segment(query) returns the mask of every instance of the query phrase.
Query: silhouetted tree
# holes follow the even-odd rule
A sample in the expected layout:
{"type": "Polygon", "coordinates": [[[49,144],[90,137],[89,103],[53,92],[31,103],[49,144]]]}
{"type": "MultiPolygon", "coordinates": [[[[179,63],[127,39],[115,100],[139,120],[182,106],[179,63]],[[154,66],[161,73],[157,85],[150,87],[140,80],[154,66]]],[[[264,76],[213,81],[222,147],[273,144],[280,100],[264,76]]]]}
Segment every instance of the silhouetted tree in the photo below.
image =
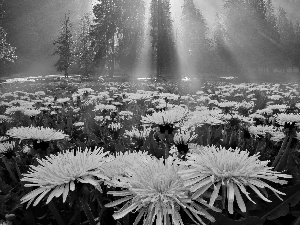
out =
{"type": "Polygon", "coordinates": [[[151,26],[152,28],[150,34],[152,38],[153,58],[154,65],[156,65],[157,72],[157,76],[164,74],[170,74],[175,75],[177,71],[176,63],[177,61],[175,45],[174,39],[173,37],[172,22],[170,14],[170,4],[169,0],[152,0],[151,5],[151,26]]]}
{"type": "Polygon", "coordinates": [[[268,20],[268,11],[264,0],[228,0],[225,4],[225,24],[229,45],[235,57],[243,70],[252,70],[257,71],[260,69],[264,69],[273,65],[274,61],[271,56],[278,53],[276,45],[280,44],[276,42],[276,30],[274,27],[274,22],[268,20]]]}
{"type": "Polygon", "coordinates": [[[283,55],[282,59],[280,63],[281,67],[283,71],[286,71],[289,66],[290,68],[293,64],[293,55],[295,39],[295,35],[293,25],[289,19],[287,18],[287,14],[285,10],[284,9],[280,7],[278,11],[277,24],[280,36],[280,41],[283,47],[282,55],[283,55]]]}
{"type": "Polygon", "coordinates": [[[2,0],[0,0],[0,66],[1,70],[0,73],[4,73],[6,68],[6,64],[14,62],[17,58],[16,53],[16,48],[11,46],[8,42],[7,39],[7,32],[4,30],[3,23],[5,13],[4,8],[4,1],[2,0]]]}
{"type": "Polygon", "coordinates": [[[294,62],[294,67],[295,65],[298,69],[300,74],[300,21],[298,21],[300,20],[296,21],[294,31],[295,29],[295,45],[294,62]]]}
{"type": "Polygon", "coordinates": [[[58,55],[59,57],[58,61],[56,62],[55,66],[58,72],[64,72],[65,77],[68,78],[68,72],[71,65],[73,61],[74,54],[73,51],[73,36],[71,31],[72,27],[69,16],[65,15],[64,21],[62,23],[62,27],[58,39],[54,41],[54,45],[56,45],[57,49],[55,50],[54,55],[58,55]]]}
{"type": "Polygon", "coordinates": [[[90,36],[91,22],[90,14],[84,14],[80,20],[79,25],[80,26],[77,32],[76,39],[74,42],[74,50],[75,58],[74,60],[77,67],[79,67],[79,72],[81,73],[85,76],[87,76],[94,71],[94,64],[93,60],[95,55],[93,46],[92,45],[93,39],[91,35],[90,36]]]}
{"type": "Polygon", "coordinates": [[[95,17],[94,22],[95,23],[92,27],[92,33],[94,40],[93,44],[96,54],[94,60],[97,65],[101,68],[107,67],[109,72],[109,76],[113,76],[115,68],[115,64],[117,55],[118,37],[120,36],[119,27],[121,27],[122,4],[122,0],[99,0],[99,2],[94,6],[93,11],[95,17]]]}
{"type": "Polygon", "coordinates": [[[180,29],[179,42],[181,46],[181,53],[186,62],[186,66],[185,70],[189,72],[189,67],[191,72],[205,71],[205,68],[208,64],[207,57],[209,53],[210,49],[210,45],[209,40],[207,37],[208,29],[206,22],[200,10],[195,7],[193,0],[184,0],[182,10],[181,25],[180,29]]]}
{"type": "Polygon", "coordinates": [[[121,22],[119,29],[119,33],[122,34],[118,36],[118,54],[117,59],[120,66],[124,71],[128,73],[132,73],[137,63],[140,59],[140,57],[142,46],[145,40],[143,40],[144,32],[145,8],[145,4],[143,0],[132,0],[128,1],[123,1],[122,9],[121,22]]]}

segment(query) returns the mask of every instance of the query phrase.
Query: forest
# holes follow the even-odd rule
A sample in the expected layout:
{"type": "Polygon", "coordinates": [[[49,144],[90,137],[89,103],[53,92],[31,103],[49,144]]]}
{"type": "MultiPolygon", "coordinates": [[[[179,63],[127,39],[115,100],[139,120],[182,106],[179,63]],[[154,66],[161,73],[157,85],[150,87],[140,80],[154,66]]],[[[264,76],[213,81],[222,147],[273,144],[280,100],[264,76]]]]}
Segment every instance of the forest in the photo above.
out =
{"type": "Polygon", "coordinates": [[[178,22],[174,26],[174,18],[171,14],[171,2],[164,0],[150,2],[150,20],[145,24],[147,1],[139,0],[126,1],[120,0],[107,0],[97,1],[91,6],[86,3],[72,2],[76,7],[71,8],[70,2],[56,1],[51,2],[30,0],[22,2],[1,0],[1,19],[0,23],[1,33],[1,73],[6,75],[31,71],[36,71],[32,67],[36,66],[43,72],[53,72],[54,64],[49,65],[49,61],[57,60],[56,67],[60,72],[65,66],[70,74],[114,74],[117,66],[119,73],[129,75],[136,74],[138,65],[144,60],[141,51],[150,35],[151,48],[149,60],[150,66],[150,74],[154,75],[169,74],[176,76],[185,74],[214,73],[233,73],[238,74],[250,72],[271,72],[278,71],[285,72],[289,69],[299,71],[300,63],[300,25],[298,16],[290,12],[291,8],[300,8],[298,1],[275,2],[271,0],[237,1],[223,1],[221,7],[214,16],[213,25],[209,24],[200,8],[195,6],[194,0],[183,0],[180,15],[176,15],[178,22]],[[67,53],[59,59],[53,57],[52,53],[59,55],[53,44],[54,40],[68,43],[69,47],[64,49],[67,53]],[[64,41],[61,36],[65,36],[66,31],[70,34],[64,41]],[[61,16],[56,18],[54,11],[59,11],[61,16]],[[20,38],[19,30],[23,31],[20,38]],[[51,32],[44,32],[45,28],[51,32]]]}

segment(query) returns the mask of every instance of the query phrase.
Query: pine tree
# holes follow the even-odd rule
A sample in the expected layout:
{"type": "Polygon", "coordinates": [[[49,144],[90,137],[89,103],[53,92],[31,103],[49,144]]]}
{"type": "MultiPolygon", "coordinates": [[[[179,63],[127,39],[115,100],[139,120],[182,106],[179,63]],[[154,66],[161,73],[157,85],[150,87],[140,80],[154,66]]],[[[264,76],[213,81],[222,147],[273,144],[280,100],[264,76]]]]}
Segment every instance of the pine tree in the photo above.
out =
{"type": "Polygon", "coordinates": [[[76,39],[74,43],[75,48],[74,46],[75,60],[76,64],[79,68],[79,72],[86,76],[93,72],[94,68],[94,64],[93,60],[95,55],[93,46],[92,45],[93,39],[91,35],[90,36],[91,22],[90,14],[84,14],[80,20],[79,25],[80,26],[78,30],[76,39]]]}
{"type": "Polygon", "coordinates": [[[201,71],[205,70],[205,66],[209,62],[205,62],[209,53],[209,41],[207,37],[208,28],[205,20],[200,10],[195,7],[193,0],[184,0],[182,11],[181,25],[180,29],[181,31],[179,37],[179,42],[181,45],[181,51],[186,61],[186,66],[189,68],[185,68],[186,71],[190,71],[194,72],[201,71]]]}
{"type": "Polygon", "coordinates": [[[5,14],[4,7],[4,1],[2,0],[0,0],[0,67],[3,69],[0,72],[3,72],[4,68],[4,66],[8,63],[14,62],[17,58],[16,53],[16,48],[11,46],[8,42],[7,39],[7,33],[5,30],[3,26],[4,14],[5,14]]]}
{"type": "Polygon", "coordinates": [[[300,74],[300,21],[298,21],[300,20],[296,21],[294,28],[295,34],[295,45],[294,62],[294,67],[295,65],[298,69],[300,74]]]}
{"type": "Polygon", "coordinates": [[[72,25],[69,16],[68,17],[65,13],[65,17],[63,22],[62,23],[62,27],[58,39],[54,41],[54,45],[56,45],[57,49],[55,50],[54,55],[58,55],[59,57],[58,61],[56,62],[55,66],[58,72],[64,72],[64,76],[68,79],[68,72],[71,65],[73,61],[74,56],[73,49],[73,44],[72,25]]]}
{"type": "Polygon", "coordinates": [[[112,77],[114,74],[116,60],[117,56],[118,47],[118,39],[120,36],[119,27],[121,27],[122,4],[123,4],[122,0],[99,0],[99,3],[94,6],[93,11],[95,17],[94,21],[94,25],[92,27],[92,35],[94,39],[93,45],[95,49],[96,53],[94,60],[98,67],[102,68],[107,67],[109,72],[109,76],[112,77]]]}
{"type": "Polygon", "coordinates": [[[293,26],[291,22],[287,17],[287,13],[284,9],[280,7],[278,11],[277,24],[280,36],[280,41],[283,49],[282,50],[282,56],[283,54],[282,60],[280,63],[282,70],[286,72],[288,68],[292,66],[293,64],[293,55],[295,39],[295,35],[293,26]]]}
{"type": "Polygon", "coordinates": [[[118,43],[119,43],[118,50],[118,55],[117,59],[120,66],[126,73],[132,73],[135,67],[140,59],[140,57],[142,46],[145,40],[143,40],[144,34],[145,7],[145,4],[143,0],[131,0],[129,1],[124,1],[124,4],[122,5],[121,26],[119,27],[119,31],[122,35],[119,36],[118,43]]]}
{"type": "Polygon", "coordinates": [[[230,47],[240,65],[240,68],[246,71],[253,70],[256,72],[260,69],[265,69],[269,63],[268,55],[271,55],[270,50],[272,39],[270,36],[268,29],[267,14],[267,8],[264,0],[230,0],[225,3],[225,25],[230,47]]]}
{"type": "Polygon", "coordinates": [[[151,5],[151,18],[150,22],[152,28],[150,34],[152,38],[153,57],[153,61],[156,66],[157,72],[157,76],[164,74],[169,74],[176,75],[176,62],[177,62],[175,45],[173,36],[172,27],[172,22],[170,14],[170,4],[169,0],[152,0],[151,5]]]}

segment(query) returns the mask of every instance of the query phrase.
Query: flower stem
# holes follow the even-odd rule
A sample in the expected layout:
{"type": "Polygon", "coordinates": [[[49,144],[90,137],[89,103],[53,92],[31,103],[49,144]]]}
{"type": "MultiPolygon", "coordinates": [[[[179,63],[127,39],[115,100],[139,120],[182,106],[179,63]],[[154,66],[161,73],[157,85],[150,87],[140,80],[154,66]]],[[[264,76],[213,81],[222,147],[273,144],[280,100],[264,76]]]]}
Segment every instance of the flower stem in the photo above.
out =
{"type": "Polygon", "coordinates": [[[5,157],[2,157],[2,160],[6,168],[9,173],[11,178],[14,182],[18,183],[18,181],[16,177],[13,173],[12,170],[11,170],[9,165],[5,159],[5,157]]]}
{"type": "Polygon", "coordinates": [[[80,197],[79,196],[79,200],[81,204],[82,208],[86,215],[90,224],[91,225],[96,225],[96,223],[91,211],[90,207],[88,206],[87,202],[84,198],[80,197]]]}
{"type": "Polygon", "coordinates": [[[291,146],[292,138],[290,138],[290,139],[285,150],[282,155],[282,156],[277,164],[275,168],[275,171],[281,171],[285,169],[287,161],[289,155],[292,151],[293,149],[289,146],[291,146]]]}
{"type": "Polygon", "coordinates": [[[55,205],[53,201],[50,201],[48,204],[48,206],[50,210],[54,216],[56,220],[59,225],[65,225],[65,224],[55,205]]]}
{"type": "Polygon", "coordinates": [[[290,136],[286,135],[284,140],[278,153],[276,157],[275,158],[274,162],[272,163],[272,167],[275,167],[279,161],[281,156],[283,153],[286,147],[287,142],[289,137],[290,136]]]}

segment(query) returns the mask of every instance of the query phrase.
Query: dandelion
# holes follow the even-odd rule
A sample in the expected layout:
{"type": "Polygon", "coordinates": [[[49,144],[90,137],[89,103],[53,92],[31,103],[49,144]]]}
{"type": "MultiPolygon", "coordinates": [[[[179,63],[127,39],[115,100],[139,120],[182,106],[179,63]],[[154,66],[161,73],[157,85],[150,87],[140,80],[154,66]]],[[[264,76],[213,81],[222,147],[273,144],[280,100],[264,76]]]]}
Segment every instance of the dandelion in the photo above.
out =
{"type": "Polygon", "coordinates": [[[127,176],[127,172],[128,168],[134,169],[138,169],[140,166],[142,162],[146,162],[152,159],[152,156],[150,155],[146,152],[138,151],[139,152],[134,151],[132,152],[117,152],[115,156],[111,156],[110,160],[103,165],[103,170],[105,175],[110,178],[110,181],[105,181],[106,184],[112,185],[112,181],[117,181],[119,177],[122,177],[127,176]]]}
{"type": "Polygon", "coordinates": [[[141,139],[143,140],[148,137],[152,129],[150,128],[145,128],[142,130],[140,130],[134,127],[133,126],[131,131],[126,130],[124,135],[126,135],[126,136],[140,140],[141,139]]]}
{"type": "Polygon", "coordinates": [[[179,172],[180,175],[185,182],[185,186],[188,187],[193,194],[191,199],[196,199],[209,189],[210,187],[214,188],[213,193],[211,195],[209,205],[212,206],[218,196],[221,186],[226,196],[223,196],[223,200],[227,197],[229,213],[233,214],[233,203],[235,198],[241,211],[246,213],[246,207],[241,194],[242,192],[251,201],[255,203],[250,197],[246,189],[247,186],[251,188],[259,197],[265,201],[270,202],[261,192],[260,189],[268,188],[273,191],[276,196],[281,199],[278,194],[285,195],[285,194],[275,189],[265,182],[266,181],[282,184],[286,184],[287,181],[278,179],[281,178],[292,178],[292,176],[278,172],[272,171],[272,167],[267,167],[268,161],[259,161],[259,153],[249,157],[249,152],[236,149],[228,149],[211,146],[212,147],[202,147],[197,151],[192,154],[187,155],[188,160],[186,165],[190,165],[190,168],[179,172]]]}
{"type": "Polygon", "coordinates": [[[300,122],[300,114],[291,114],[281,113],[276,116],[276,121],[279,125],[287,127],[292,127],[296,124],[299,124],[300,122]]]}
{"type": "MultiPolygon", "coordinates": [[[[114,219],[119,219],[131,212],[139,212],[134,223],[136,225],[144,216],[144,225],[152,225],[156,219],[156,224],[167,224],[168,220],[170,224],[184,225],[179,212],[179,208],[182,207],[185,212],[192,218],[192,214],[201,224],[205,224],[199,215],[203,216],[213,222],[216,220],[199,204],[193,201],[189,197],[189,193],[187,189],[183,184],[183,180],[179,177],[178,172],[183,166],[178,164],[178,161],[172,158],[168,158],[165,162],[161,159],[153,158],[146,163],[143,163],[139,169],[127,169],[128,175],[127,177],[121,177],[119,182],[116,182],[116,186],[122,187],[128,190],[116,191],[109,191],[108,194],[125,197],[105,205],[107,207],[113,207],[125,202],[127,203],[118,211],[113,214],[114,219]]],[[[197,201],[201,203],[205,204],[204,200],[199,198],[197,201]]],[[[196,224],[197,222],[193,219],[196,224]]]]}
{"type": "Polygon", "coordinates": [[[35,116],[40,114],[42,112],[38,109],[39,110],[35,109],[27,109],[23,111],[23,114],[30,117],[35,116]]]}
{"type": "Polygon", "coordinates": [[[161,133],[165,133],[166,130],[170,133],[172,133],[174,125],[180,122],[187,116],[188,112],[188,110],[182,107],[175,107],[175,108],[160,112],[156,112],[151,115],[142,116],[142,118],[141,122],[145,124],[149,124],[158,125],[160,128],[161,133]]]}
{"type": "Polygon", "coordinates": [[[58,131],[51,128],[46,127],[36,127],[30,126],[32,127],[14,127],[7,131],[6,135],[10,136],[11,137],[23,140],[26,139],[31,139],[44,142],[45,142],[64,139],[68,137],[69,136],[65,134],[61,131],[58,131]]]}
{"type": "Polygon", "coordinates": [[[110,179],[103,174],[101,167],[107,160],[106,155],[108,154],[103,152],[103,148],[97,148],[92,151],[87,148],[82,151],[79,147],[78,150],[71,150],[55,155],[46,156],[46,159],[37,159],[39,164],[36,166],[30,166],[29,172],[23,175],[22,181],[30,183],[25,185],[25,187],[39,187],[26,195],[21,200],[22,204],[28,201],[27,208],[34,200],[33,206],[35,206],[41,201],[43,197],[49,194],[46,203],[47,204],[51,201],[53,197],[58,197],[63,195],[63,201],[64,203],[70,190],[74,192],[76,183],[87,183],[99,188],[99,182],[110,179]]]}

